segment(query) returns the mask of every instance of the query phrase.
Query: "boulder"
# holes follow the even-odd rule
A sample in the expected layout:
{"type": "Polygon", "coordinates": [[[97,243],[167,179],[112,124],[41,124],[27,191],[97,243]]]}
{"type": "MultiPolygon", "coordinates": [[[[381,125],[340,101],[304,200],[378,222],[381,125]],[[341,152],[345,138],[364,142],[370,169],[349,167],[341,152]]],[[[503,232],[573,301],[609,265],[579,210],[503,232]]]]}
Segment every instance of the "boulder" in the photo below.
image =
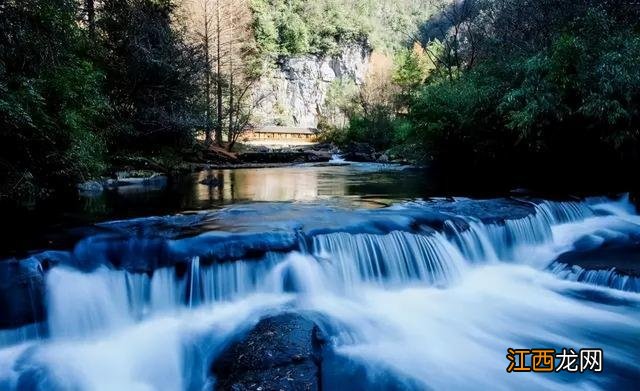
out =
{"type": "Polygon", "coordinates": [[[264,318],[243,338],[225,349],[212,366],[212,372],[216,377],[215,389],[220,390],[318,390],[320,386],[321,371],[320,367],[322,344],[322,338],[318,327],[314,322],[301,315],[293,313],[286,313],[280,315],[264,318]]]}
{"type": "Polygon", "coordinates": [[[329,151],[307,150],[303,152],[307,155],[307,161],[310,162],[327,162],[331,160],[332,159],[332,155],[329,151]]]}
{"type": "Polygon", "coordinates": [[[389,155],[383,154],[376,160],[381,163],[389,163],[390,160],[388,156],[389,155]]]}
{"type": "Polygon", "coordinates": [[[79,184],[77,186],[79,193],[85,195],[94,195],[102,193],[104,189],[103,185],[100,182],[92,180],[91,181],[87,181],[79,184]]]}
{"type": "Polygon", "coordinates": [[[359,162],[374,162],[377,160],[374,148],[370,145],[366,143],[351,142],[345,149],[343,152],[343,158],[348,161],[359,162]]]}

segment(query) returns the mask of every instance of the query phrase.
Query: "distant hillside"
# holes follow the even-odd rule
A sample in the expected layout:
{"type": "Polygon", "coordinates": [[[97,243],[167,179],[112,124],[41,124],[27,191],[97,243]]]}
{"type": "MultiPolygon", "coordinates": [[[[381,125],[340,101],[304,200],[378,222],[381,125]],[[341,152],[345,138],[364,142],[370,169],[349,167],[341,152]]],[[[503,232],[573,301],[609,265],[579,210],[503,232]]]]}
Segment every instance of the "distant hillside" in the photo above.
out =
{"type": "Polygon", "coordinates": [[[408,46],[417,32],[421,23],[427,20],[444,0],[317,0],[313,1],[301,0],[251,0],[250,4],[254,15],[254,29],[257,42],[262,53],[270,55],[331,54],[338,53],[342,45],[356,41],[367,40],[373,48],[386,51],[408,46]]]}

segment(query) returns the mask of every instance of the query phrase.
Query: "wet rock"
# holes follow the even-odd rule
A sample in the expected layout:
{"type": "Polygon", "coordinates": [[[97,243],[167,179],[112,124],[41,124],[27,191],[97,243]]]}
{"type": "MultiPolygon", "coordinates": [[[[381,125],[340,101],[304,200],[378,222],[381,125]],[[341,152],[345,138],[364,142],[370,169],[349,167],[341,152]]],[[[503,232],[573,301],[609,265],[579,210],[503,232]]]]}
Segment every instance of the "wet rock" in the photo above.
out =
{"type": "Polygon", "coordinates": [[[453,201],[445,200],[436,200],[427,205],[439,211],[461,216],[477,218],[485,223],[502,223],[507,220],[521,219],[536,213],[535,207],[534,203],[521,201],[509,198],[498,198],[496,199],[474,200],[469,199],[453,201]]]}
{"type": "Polygon", "coordinates": [[[216,378],[216,390],[318,390],[320,386],[320,369],[322,342],[319,329],[315,323],[299,314],[288,313],[262,319],[244,338],[228,347],[213,364],[212,371],[216,378]]]}
{"type": "Polygon", "coordinates": [[[547,269],[557,277],[572,281],[577,281],[592,285],[603,286],[614,289],[633,292],[640,292],[640,276],[630,271],[621,271],[616,268],[611,266],[604,268],[584,268],[576,264],[571,265],[555,261],[547,269]]]}
{"type": "Polygon", "coordinates": [[[307,160],[310,162],[327,162],[331,160],[332,156],[332,154],[328,151],[307,150],[303,152],[308,155],[307,156],[307,160]]]}
{"type": "Polygon", "coordinates": [[[377,161],[381,163],[387,163],[391,160],[390,159],[387,154],[383,154],[378,157],[377,161]]]}
{"type": "Polygon", "coordinates": [[[87,181],[77,185],[78,191],[83,195],[96,195],[101,193],[105,190],[103,186],[100,182],[91,180],[93,181],[87,181]]]}
{"type": "Polygon", "coordinates": [[[45,316],[45,307],[44,303],[45,291],[45,282],[44,273],[37,259],[30,258],[22,261],[12,260],[0,262],[0,329],[7,328],[16,328],[27,324],[44,321],[45,316]]]}
{"type": "Polygon", "coordinates": [[[113,180],[113,179],[105,181],[105,187],[115,188],[131,186],[150,187],[162,187],[166,185],[168,180],[167,176],[157,173],[153,173],[147,176],[142,177],[134,176],[130,173],[120,173],[117,179],[113,180]]]}
{"type": "Polygon", "coordinates": [[[92,271],[101,266],[106,265],[136,273],[151,273],[157,268],[172,265],[167,242],[164,238],[150,237],[124,237],[117,235],[98,235],[84,239],[77,244],[73,252],[72,266],[77,269],[85,271],[92,271]]]}
{"type": "Polygon", "coordinates": [[[316,151],[325,151],[331,153],[337,153],[338,149],[333,143],[328,143],[324,142],[326,143],[319,143],[312,146],[311,149],[315,150],[316,151]]]}
{"type": "Polygon", "coordinates": [[[607,240],[603,242],[595,241],[587,243],[587,239],[583,239],[577,241],[575,248],[558,256],[554,261],[571,266],[576,266],[588,270],[608,270],[615,268],[620,274],[632,276],[640,277],[640,240],[637,238],[629,238],[628,242],[624,242],[613,240],[607,240]]]}
{"type": "Polygon", "coordinates": [[[374,148],[370,144],[364,143],[352,142],[347,146],[343,152],[343,158],[348,161],[357,162],[375,162],[377,161],[374,148]]]}
{"type": "Polygon", "coordinates": [[[298,244],[296,232],[276,232],[239,233],[211,232],[196,236],[168,242],[169,258],[176,260],[199,256],[206,262],[223,262],[237,259],[256,258],[261,256],[270,251],[275,252],[283,252],[295,250],[298,244]]]}

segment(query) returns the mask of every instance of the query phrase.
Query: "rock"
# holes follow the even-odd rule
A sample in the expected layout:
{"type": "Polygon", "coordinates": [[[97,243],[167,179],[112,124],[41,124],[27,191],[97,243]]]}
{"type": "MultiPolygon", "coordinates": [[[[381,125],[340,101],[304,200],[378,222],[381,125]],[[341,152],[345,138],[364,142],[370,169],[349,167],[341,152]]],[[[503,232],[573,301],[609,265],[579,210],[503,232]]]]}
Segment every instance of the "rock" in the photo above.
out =
{"type": "Polygon", "coordinates": [[[310,162],[326,162],[331,160],[332,159],[332,155],[329,151],[307,150],[303,152],[307,155],[307,161],[310,162]]]}
{"type": "Polygon", "coordinates": [[[640,238],[638,234],[630,232],[632,228],[627,232],[616,232],[603,230],[593,235],[588,235],[577,240],[572,249],[558,256],[555,260],[555,262],[566,264],[569,266],[578,266],[584,269],[591,270],[609,270],[614,267],[619,273],[631,276],[640,277],[640,238]]]}
{"type": "Polygon", "coordinates": [[[0,329],[20,327],[29,324],[43,321],[45,317],[45,283],[44,272],[36,258],[29,258],[21,261],[14,260],[0,261],[0,329]]]}
{"type": "Polygon", "coordinates": [[[104,189],[103,185],[100,182],[92,180],[91,181],[87,181],[77,185],[78,190],[81,194],[86,195],[94,195],[102,193],[104,189]]]}
{"type": "Polygon", "coordinates": [[[364,143],[352,142],[347,146],[343,152],[343,158],[348,161],[357,162],[373,162],[377,161],[374,148],[370,144],[364,143]]]}
{"type": "Polygon", "coordinates": [[[337,80],[350,81],[358,85],[363,84],[369,67],[372,49],[365,44],[354,44],[342,47],[339,53],[333,56],[306,55],[289,57],[279,60],[274,69],[267,71],[257,84],[252,94],[255,105],[254,113],[258,121],[266,125],[279,123],[288,125],[304,127],[317,127],[320,115],[332,83],[337,80]]]}
{"type": "Polygon", "coordinates": [[[259,163],[263,164],[286,163],[299,163],[322,162],[330,161],[330,155],[317,152],[318,151],[296,151],[290,150],[288,151],[268,152],[264,153],[250,152],[239,154],[238,156],[241,161],[245,163],[259,163]]]}
{"type": "Polygon", "coordinates": [[[390,160],[388,156],[389,155],[383,154],[376,160],[381,163],[388,163],[390,160]]]}
{"type": "Polygon", "coordinates": [[[434,200],[424,205],[438,211],[456,215],[476,218],[487,224],[493,223],[498,224],[504,223],[507,220],[521,219],[536,214],[535,206],[531,203],[509,198],[495,198],[497,199],[474,200],[468,199],[451,202],[450,200],[434,200]]]}
{"type": "Polygon", "coordinates": [[[159,268],[173,265],[171,254],[168,241],[163,238],[138,235],[129,237],[110,234],[112,235],[97,235],[85,238],[77,243],[72,253],[71,261],[74,268],[89,272],[104,265],[134,273],[150,273],[159,268]]]}
{"type": "Polygon", "coordinates": [[[333,143],[319,143],[312,146],[312,149],[316,151],[325,151],[330,153],[337,148],[336,147],[333,143]]]}
{"type": "Polygon", "coordinates": [[[370,144],[357,142],[352,142],[346,146],[344,153],[360,153],[364,154],[373,155],[375,154],[375,150],[370,144]]]}
{"type": "Polygon", "coordinates": [[[216,378],[216,390],[318,390],[321,376],[320,368],[322,341],[319,329],[315,323],[301,315],[292,312],[262,319],[244,338],[225,349],[212,366],[212,371],[216,378]]]}
{"type": "Polygon", "coordinates": [[[103,188],[114,189],[124,187],[147,187],[156,189],[161,188],[167,185],[168,177],[162,174],[156,173],[150,173],[145,176],[135,176],[135,174],[139,174],[141,172],[120,172],[117,179],[105,179],[101,185],[103,188]]]}

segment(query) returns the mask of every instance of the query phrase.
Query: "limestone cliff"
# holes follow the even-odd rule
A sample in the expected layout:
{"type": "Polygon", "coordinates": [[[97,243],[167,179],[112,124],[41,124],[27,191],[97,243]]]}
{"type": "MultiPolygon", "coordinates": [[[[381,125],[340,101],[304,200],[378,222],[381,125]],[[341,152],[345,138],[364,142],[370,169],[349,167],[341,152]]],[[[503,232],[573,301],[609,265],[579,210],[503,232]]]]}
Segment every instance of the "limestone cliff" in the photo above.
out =
{"type": "Polygon", "coordinates": [[[278,61],[273,68],[266,72],[253,92],[256,108],[254,113],[255,121],[258,125],[281,125],[305,127],[316,127],[320,117],[326,109],[325,102],[332,83],[341,82],[350,82],[360,86],[364,81],[369,67],[371,50],[367,45],[353,45],[343,47],[339,54],[332,56],[324,56],[308,55],[285,58],[278,61]]]}

